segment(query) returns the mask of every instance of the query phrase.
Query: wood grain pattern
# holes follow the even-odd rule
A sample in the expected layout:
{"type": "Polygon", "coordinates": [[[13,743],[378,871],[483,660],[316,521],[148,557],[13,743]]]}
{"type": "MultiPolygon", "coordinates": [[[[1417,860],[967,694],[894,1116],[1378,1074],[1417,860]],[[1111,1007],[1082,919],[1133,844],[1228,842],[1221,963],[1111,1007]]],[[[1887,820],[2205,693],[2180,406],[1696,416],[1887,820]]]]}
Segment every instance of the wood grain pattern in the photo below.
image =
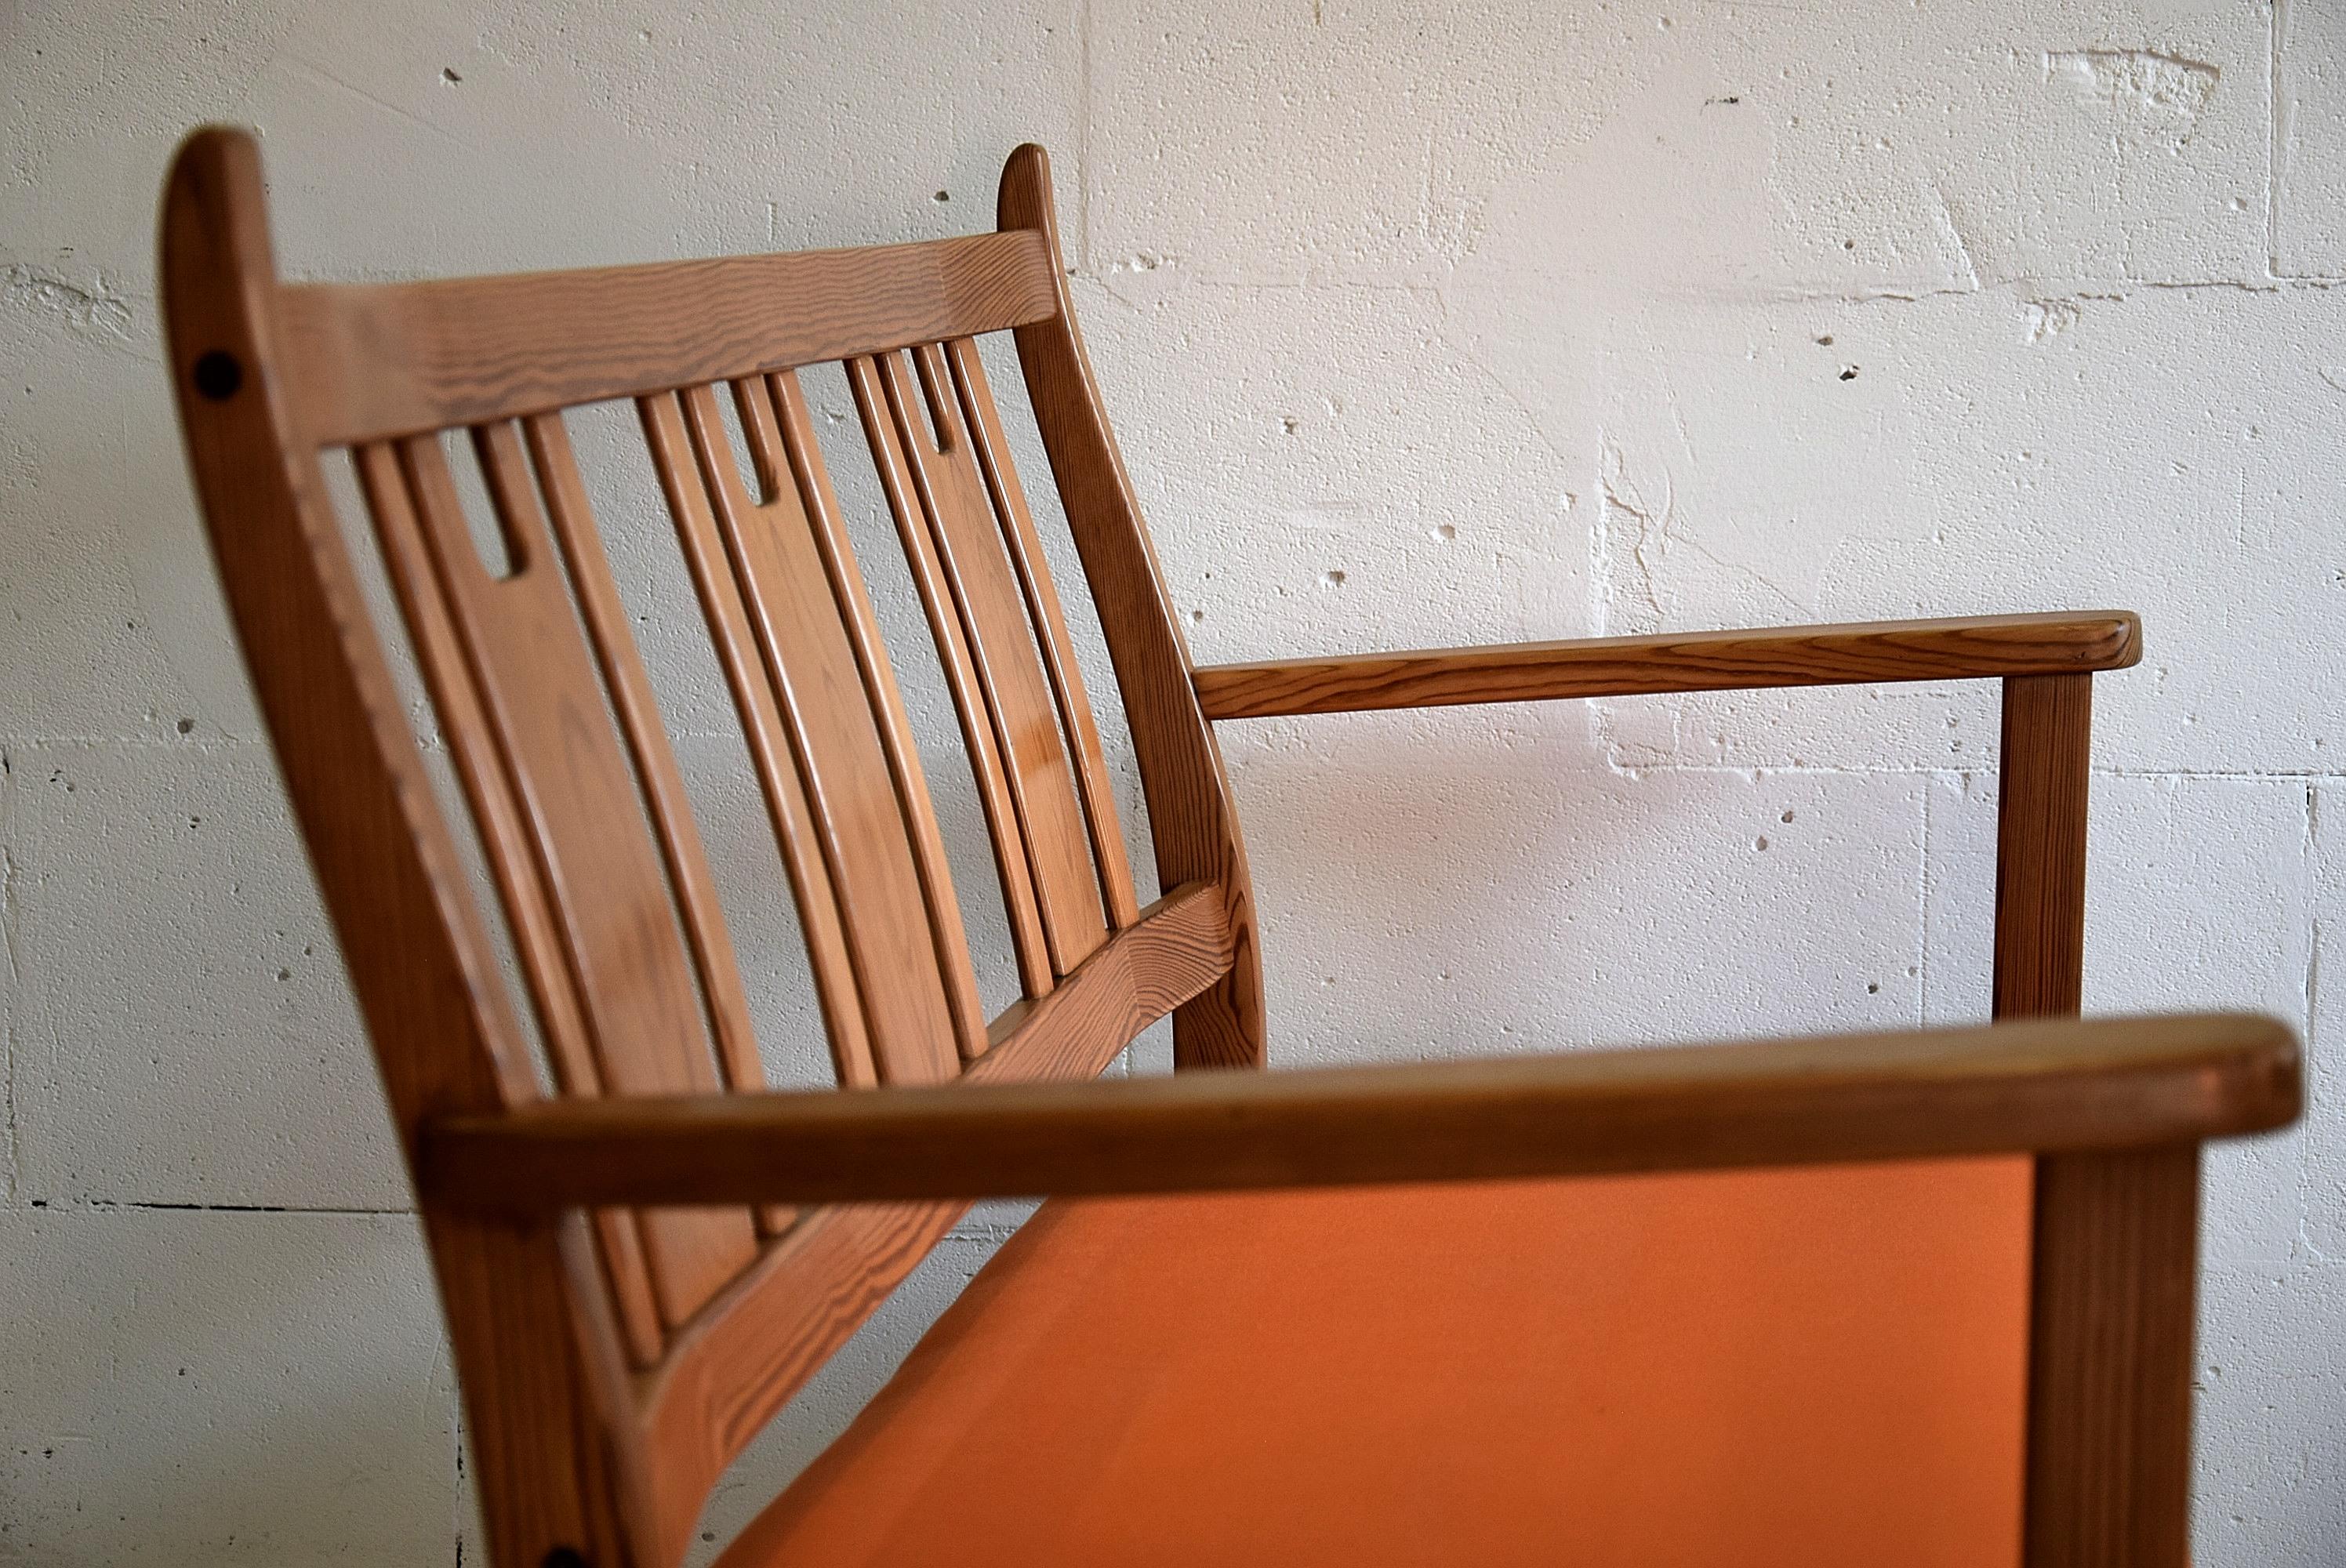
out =
{"type": "Polygon", "coordinates": [[[1469,704],[1719,690],[2089,672],[2130,667],[2140,656],[2139,619],[2130,611],[2099,611],[1614,637],[1212,666],[1195,671],[1196,692],[1209,718],[1229,719],[1469,704]]]}
{"type": "Polygon", "coordinates": [[[2027,1568],[2185,1568],[2188,1558],[2198,1154],[2195,1144],[2041,1156],[2035,1176],[2036,1263],[2033,1278],[2025,1542],[2027,1568]]]}
{"type": "Polygon", "coordinates": [[[1262,1065],[1266,1038],[1250,878],[1221,759],[1191,684],[1192,664],[1075,321],[1044,149],[1029,143],[1013,152],[1004,169],[997,203],[999,226],[1041,236],[1058,299],[1056,312],[1016,329],[1018,351],[1035,416],[1105,633],[1141,773],[1161,889],[1198,881],[1222,888],[1235,953],[1229,973],[1175,1013],[1176,1068],[1262,1065]]]}
{"type": "MultiPolygon", "coordinates": [[[[437,436],[412,438],[395,443],[409,497],[518,822],[525,828],[527,867],[510,871],[514,885],[531,885],[550,913],[597,1074],[587,1092],[617,1095],[713,1091],[719,1084],[664,869],[646,830],[637,780],[623,756],[551,545],[547,524],[510,424],[475,432],[492,501],[515,570],[503,580],[491,575],[475,545],[437,436]]],[[[702,1213],[639,1217],[645,1258],[664,1326],[679,1325],[755,1255],[750,1217],[702,1213]]]]}
{"type": "Polygon", "coordinates": [[[1222,891],[1209,884],[1188,883],[1153,901],[1046,996],[1012,1003],[989,1026],[987,1053],[964,1076],[964,1082],[987,1082],[1007,1074],[1021,1077],[1091,1077],[1114,1056],[1099,1057],[1104,1041],[1126,1042],[1223,977],[1233,959],[1222,891]]]}
{"type": "MultiPolygon", "coordinates": [[[[474,821],[487,867],[499,895],[556,1083],[569,1094],[601,1093],[601,1078],[554,918],[531,868],[529,844],[472,680],[393,443],[373,443],[355,451],[356,468],[390,581],[474,821]]],[[[639,1366],[657,1360],[665,1337],[636,1214],[609,1208],[594,1218],[599,1255],[630,1355],[639,1366]]]]}
{"type": "MultiPolygon", "coordinates": [[[[733,1090],[760,1090],[767,1081],[731,937],[685,787],[606,555],[564,421],[558,413],[522,420],[529,461],[543,492],[546,513],[649,812],[694,966],[722,1080],[733,1090]]],[[[761,1233],[778,1236],[796,1218],[789,1208],[770,1207],[758,1216],[761,1233]]],[[[524,478],[515,455],[503,458],[514,484],[524,478]]]]}
{"type": "Polygon", "coordinates": [[[981,475],[943,354],[934,345],[921,344],[906,355],[890,354],[878,361],[882,381],[928,523],[930,536],[976,668],[985,712],[1002,759],[1056,975],[1066,975],[1095,950],[1107,935],[1098,876],[1090,855],[1088,829],[1038,647],[1006,545],[1007,525],[996,518],[987,486],[981,475]]]}
{"type": "Polygon", "coordinates": [[[711,1489],[736,1456],[880,1307],[967,1209],[965,1203],[863,1204],[820,1208],[782,1238],[698,1321],[678,1336],[661,1367],[638,1380],[635,1401],[640,1415],[633,1434],[645,1461],[648,1505],[638,1517],[658,1549],[641,1561],[668,1565],[682,1559],[711,1489]]]}
{"type": "Polygon", "coordinates": [[[2074,1015],[2081,1006],[2092,684],[2088,675],[2012,677],[2004,682],[1993,1005],[1997,1018],[2074,1015]]]}
{"type": "Polygon", "coordinates": [[[794,748],[714,514],[678,396],[670,393],[639,400],[638,410],[656,471],[735,707],[792,890],[838,1084],[843,1087],[869,1087],[879,1082],[872,1045],[845,933],[843,915],[795,759],[794,748]]]}
{"type": "MultiPolygon", "coordinates": [[[[802,390],[794,372],[783,372],[766,377],[767,391],[780,424],[775,436],[798,489],[853,652],[909,832],[954,1021],[956,1044],[965,1062],[984,1049],[984,1025],[964,926],[906,708],[820,451],[802,390]]],[[[757,400],[744,400],[755,440],[757,400]]]]}
{"type": "MultiPolygon", "coordinates": [[[[880,1083],[933,1082],[959,1072],[954,1011],[939,965],[922,878],[903,818],[894,775],[862,688],[860,667],[801,496],[792,484],[754,499],[746,491],[712,388],[701,385],[684,392],[685,418],[768,680],[776,694],[842,921],[880,1083]]],[[[764,429],[772,430],[770,407],[762,411],[764,429]]]]}
{"type": "Polygon", "coordinates": [[[984,675],[957,607],[948,574],[927,519],[907,447],[877,361],[854,360],[847,366],[852,391],[952,697],[986,824],[1024,993],[1029,997],[1047,994],[1057,976],[1013,790],[1011,763],[1002,753],[998,730],[988,719],[984,675]]]}
{"type": "Polygon", "coordinates": [[[536,415],[524,422],[532,465],[544,484],[546,512],[597,658],[643,789],[694,961],[725,1081],[734,1088],[759,1088],[766,1083],[748,1004],[715,883],[676,761],[598,535],[564,423],[559,415],[536,415]]]}
{"type": "MultiPolygon", "coordinates": [[[[2025,1536],[2028,1568],[2183,1568],[2188,1562],[2192,1365],[2198,1182],[2198,1146],[2178,1139],[2168,1146],[2107,1152],[2041,1153],[2036,1160],[2025,1536]]],[[[2073,1017],[2081,1005],[2090,763],[2091,676],[2019,676],[2004,681],[1994,1002],[1998,1018],[2073,1017]]]]}
{"type": "Polygon", "coordinates": [[[2293,1034],[2268,1018],[2221,1014],[2178,1018],[2037,1022],[1963,1030],[1477,1060],[1429,1064],[1001,1086],[964,1084],[848,1096],[799,1094],[542,1103],[497,1116],[454,1118],[426,1129],[421,1172],[434,1200],[504,1210],[617,1202],[844,1201],[1131,1193],[1589,1174],[2141,1145],[2239,1134],[2281,1125],[2298,1114],[2300,1062],[2293,1034]]]}
{"type": "Polygon", "coordinates": [[[511,1225],[439,1211],[423,1217],[460,1365],[484,1369],[465,1380],[466,1435],[479,1478],[480,1510],[492,1563],[559,1563],[566,1548],[590,1563],[646,1563],[675,1561],[654,1534],[650,1457],[637,1441],[630,1377],[608,1352],[615,1341],[576,1215],[511,1225]]]}
{"type": "Polygon", "coordinates": [[[983,476],[1037,639],[1053,700],[1070,750],[1109,925],[1116,930],[1131,925],[1138,917],[1138,908],[1098,729],[1036,528],[1012,463],[1008,443],[974,341],[962,338],[945,345],[944,352],[972,450],[983,476]]]}
{"type": "Polygon", "coordinates": [[[1058,304],[1047,262],[1032,235],[998,233],[883,248],[658,263],[630,267],[391,284],[291,286],[279,290],[282,341],[301,394],[295,415],[309,445],[350,444],[550,411],[1018,326],[1048,315],[1058,304]]]}
{"type": "Polygon", "coordinates": [[[1098,879],[1090,857],[1088,829],[1039,643],[1010,554],[1010,524],[997,514],[941,349],[925,344],[874,361],[929,525],[936,557],[960,616],[1007,775],[1056,973],[1066,974],[1098,945],[1107,933],[1098,879]]]}

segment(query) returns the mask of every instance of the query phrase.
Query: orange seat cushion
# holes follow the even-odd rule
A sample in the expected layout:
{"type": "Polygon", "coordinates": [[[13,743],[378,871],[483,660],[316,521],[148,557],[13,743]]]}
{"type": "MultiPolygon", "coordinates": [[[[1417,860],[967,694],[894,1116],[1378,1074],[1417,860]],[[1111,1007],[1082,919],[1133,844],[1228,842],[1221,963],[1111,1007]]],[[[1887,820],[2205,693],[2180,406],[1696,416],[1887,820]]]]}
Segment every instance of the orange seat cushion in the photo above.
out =
{"type": "Polygon", "coordinates": [[[2019,1561],[2031,1192],[2029,1162],[2004,1158],[1751,1172],[1049,1203],[998,1253],[850,1429],[723,1556],[724,1568],[794,1564],[1373,1565],[1440,1563],[1620,1568],[2010,1568],[2019,1561]]]}

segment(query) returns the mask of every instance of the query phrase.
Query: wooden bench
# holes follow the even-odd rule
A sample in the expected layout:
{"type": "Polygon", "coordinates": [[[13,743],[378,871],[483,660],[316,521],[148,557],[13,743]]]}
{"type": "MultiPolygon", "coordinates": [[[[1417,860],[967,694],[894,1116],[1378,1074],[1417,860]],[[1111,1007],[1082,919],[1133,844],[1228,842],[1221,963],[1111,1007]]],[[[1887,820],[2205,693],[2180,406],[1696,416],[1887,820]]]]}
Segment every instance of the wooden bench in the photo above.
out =
{"type": "Polygon", "coordinates": [[[492,1557],[506,1568],[676,1563],[721,1471],[978,1196],[1050,1194],[846,1435],[724,1553],[723,1563],[988,1563],[2180,1565],[2186,1550],[2198,1145],[2295,1116],[2300,1058],[2285,1028],[2239,1015],[2077,1022],[2091,677],[2139,657],[2136,617],[2103,612],[1640,637],[1196,667],[1187,651],[1076,329],[1043,150],[1010,157],[994,233],[911,245],[448,281],[326,286],[277,280],[252,139],[207,128],[184,144],[164,197],[162,267],[170,369],[219,573],[411,1164],[454,1345],[492,1557]],[[1255,911],[1212,720],[1438,704],[1958,677],[2002,679],[2004,714],[1994,1025],[1967,1030],[1265,1074],[1266,1042],[1255,911]],[[840,1094],[770,1092],[712,873],[571,445],[566,409],[632,399],[796,900],[840,1094]],[[926,782],[797,371],[842,361],[983,800],[1023,998],[986,1017],[926,782]],[[1107,641],[1145,789],[1159,894],[1136,891],[1091,707],[974,340],[1009,331],[1107,641]],[[352,463],[470,820],[443,814],[325,479],[324,457],[352,463]],[[511,569],[494,572],[473,540],[444,432],[467,431],[511,569]],[[1172,1013],[1177,1074],[1095,1082],[1141,1029],[1172,1013]],[[458,836],[475,836],[497,899],[475,900],[458,836]],[[499,921],[528,993],[518,1006],[500,971],[499,921]]]}

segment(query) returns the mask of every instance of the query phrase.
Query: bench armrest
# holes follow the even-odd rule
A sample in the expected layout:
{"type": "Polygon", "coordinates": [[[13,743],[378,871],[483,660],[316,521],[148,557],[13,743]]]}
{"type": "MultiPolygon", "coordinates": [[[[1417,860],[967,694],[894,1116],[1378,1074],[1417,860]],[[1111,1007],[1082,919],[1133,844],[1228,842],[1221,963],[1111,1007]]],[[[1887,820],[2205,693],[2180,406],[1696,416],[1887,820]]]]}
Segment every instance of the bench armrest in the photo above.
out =
{"type": "Polygon", "coordinates": [[[1772,687],[2080,673],[2127,667],[2141,657],[2140,623],[2133,611],[2095,611],[1601,638],[1206,666],[1193,671],[1194,686],[1207,718],[1225,719],[1495,702],[1772,687]]]}
{"type": "Polygon", "coordinates": [[[2256,1015],[2214,1014],[2135,1019],[2035,1021],[1976,1028],[1273,1073],[1193,1073],[1139,1079],[543,1102],[500,1115],[447,1118],[424,1127],[418,1172],[429,1201],[475,1209],[525,1214],[582,1206],[833,1202],[1119,1194],[1586,1174],[2166,1145],[2261,1130],[2293,1120],[2300,1098],[2299,1046],[2286,1026],[2256,1015]]]}

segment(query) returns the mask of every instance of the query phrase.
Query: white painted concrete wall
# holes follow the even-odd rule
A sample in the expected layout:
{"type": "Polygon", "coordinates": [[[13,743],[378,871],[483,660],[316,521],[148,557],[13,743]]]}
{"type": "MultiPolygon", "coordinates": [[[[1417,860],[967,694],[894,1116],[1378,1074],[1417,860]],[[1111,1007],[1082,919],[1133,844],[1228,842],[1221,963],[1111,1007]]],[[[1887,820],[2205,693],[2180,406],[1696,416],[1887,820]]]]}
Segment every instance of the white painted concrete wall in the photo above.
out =
{"type": "MultiPolygon", "coordinates": [[[[1045,0],[907,14],[854,5],[19,3],[0,10],[0,725],[6,1118],[0,1212],[0,1560],[54,1564],[478,1561],[446,1350],[362,1041],[232,652],[185,482],[158,352],[151,215],[168,146],[206,117],[262,126],[288,266],[340,277],[566,265],[933,235],[987,226],[999,157],[1030,137],[1054,148],[1092,345],[1199,657],[1934,613],[2128,604],[2147,616],[2148,659],[2100,685],[2088,997],[2093,1009],[2251,1005],[2312,1032],[2316,1106],[2305,1129],[2216,1156],[2207,1213],[2198,1544],[2204,1564],[2346,1560],[2346,1133],[2336,1103],[2346,901],[2346,12],[2298,0],[2103,0],[1372,7],[1341,0],[1045,0]]],[[[1654,700],[1232,727],[1227,743],[1262,892],[1277,1058],[1284,1063],[1968,1019],[1985,1008],[1995,720],[1992,688],[1960,687],[1654,700]]],[[[972,1221],[777,1427],[711,1511],[714,1535],[826,1441],[1015,1216],[972,1221]]],[[[734,752],[692,741],[737,912],[771,891],[734,752]]],[[[779,1067],[809,1070],[789,927],[768,905],[743,937],[779,1067]]],[[[965,804],[954,806],[965,902],[982,913],[988,887],[965,804]]],[[[688,602],[672,579],[654,596],[654,651],[681,646],[688,602]]],[[[658,522],[635,503],[610,514],[622,554],[648,556],[658,522]]],[[[681,728],[718,728],[706,683],[668,687],[681,728]]]]}

